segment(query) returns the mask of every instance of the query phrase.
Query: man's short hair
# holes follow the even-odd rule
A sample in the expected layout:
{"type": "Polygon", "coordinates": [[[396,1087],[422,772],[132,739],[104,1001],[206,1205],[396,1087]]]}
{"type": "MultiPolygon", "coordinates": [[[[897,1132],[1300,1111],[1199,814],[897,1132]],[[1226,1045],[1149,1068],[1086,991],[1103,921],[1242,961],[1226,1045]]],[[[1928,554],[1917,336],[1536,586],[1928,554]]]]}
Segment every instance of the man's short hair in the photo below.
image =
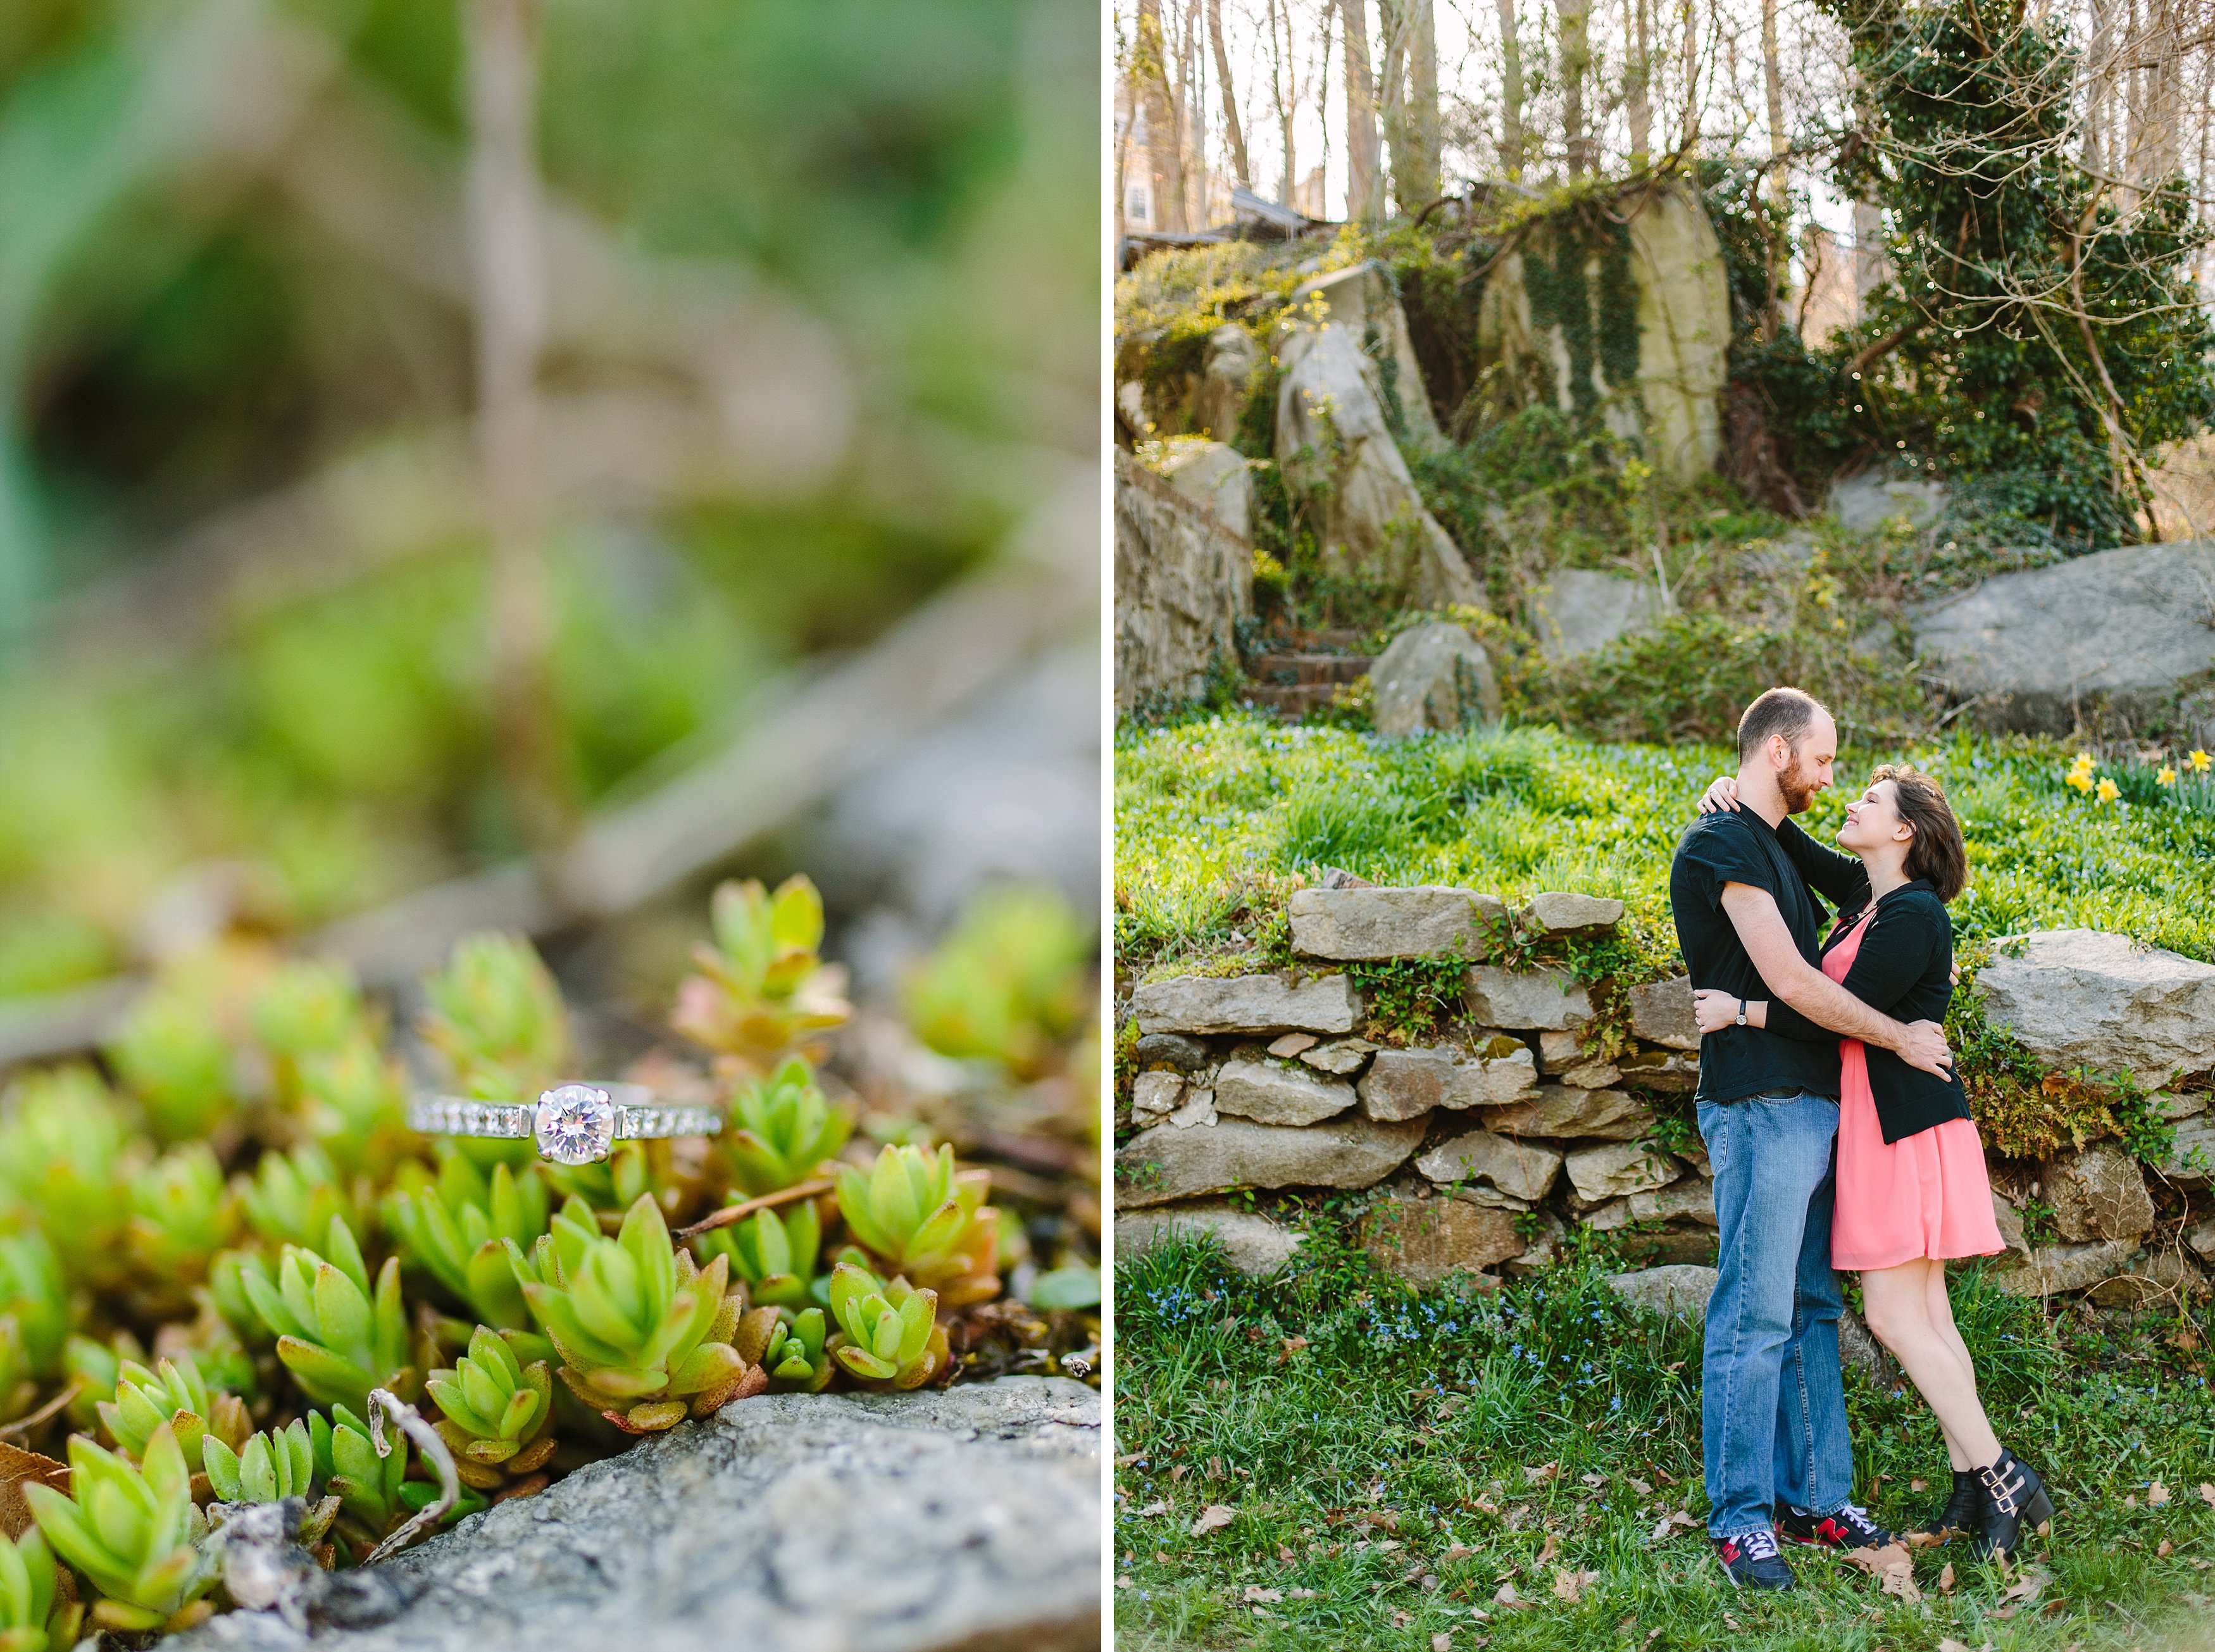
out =
{"type": "Polygon", "coordinates": [[[1811,696],[1795,688],[1782,685],[1763,692],[1746,709],[1738,726],[1738,752],[1743,765],[1774,735],[1782,734],[1789,747],[1795,749],[1816,716],[1826,709],[1811,696]]]}

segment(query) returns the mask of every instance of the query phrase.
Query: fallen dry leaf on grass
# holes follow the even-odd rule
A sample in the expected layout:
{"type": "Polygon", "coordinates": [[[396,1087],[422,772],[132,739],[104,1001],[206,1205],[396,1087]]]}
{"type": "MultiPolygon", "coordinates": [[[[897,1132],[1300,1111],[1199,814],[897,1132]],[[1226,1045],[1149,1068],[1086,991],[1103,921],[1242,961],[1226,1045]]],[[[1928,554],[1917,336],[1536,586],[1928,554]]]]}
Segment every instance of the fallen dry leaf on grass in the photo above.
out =
{"type": "Polygon", "coordinates": [[[2001,1604],[1988,1614],[1995,1619],[2004,1620],[2013,1618],[2026,1606],[2032,1604],[2051,1579],[2046,1575],[2024,1570],[2001,1597],[2001,1604]]]}
{"type": "Polygon", "coordinates": [[[1474,1557],[1478,1552],[1457,1543],[1439,1557],[1440,1563],[1451,1563],[1474,1557]]]}
{"type": "Polygon", "coordinates": [[[1544,1541],[1536,1560],[1537,1564],[1543,1566],[1551,1560],[1559,1551],[1558,1535],[1549,1529],[1545,1534],[1544,1541]]]}
{"type": "Polygon", "coordinates": [[[1954,1564],[1949,1560],[1942,1568],[1937,1583],[1937,1587],[1941,1594],[1950,1594],[1955,1588],[1955,1573],[1954,1564]]]}
{"type": "Polygon", "coordinates": [[[1910,1491],[1915,1493],[1921,1493],[1927,1489],[1927,1482],[1921,1478],[1912,1478],[1910,1483],[1910,1491]]]}
{"type": "Polygon", "coordinates": [[[1452,1645],[1452,1640],[1450,1633],[1442,1631],[1433,1634],[1431,1642],[1433,1652],[1449,1652],[1452,1645]]]}
{"type": "Polygon", "coordinates": [[[1574,1604],[1580,1601],[1585,1588],[1599,1579],[1600,1574],[1595,1571],[1579,1569],[1556,1569],[1552,1590],[1556,1598],[1567,1603],[1574,1604]]]}
{"type": "Polygon", "coordinates": [[[1559,1471],[1558,1462],[1555,1461],[1535,1466],[1525,1465],[1522,1470],[1526,1483],[1536,1485],[1549,1483],[1555,1478],[1559,1471]]]}
{"type": "Polygon", "coordinates": [[[1881,1593],[1896,1596],[1911,1604],[1919,1601],[1923,1595],[1912,1578],[1912,1557],[1905,1546],[1896,1542],[1876,1548],[1862,1547],[1844,1551],[1845,1560],[1878,1578],[1881,1593]]]}
{"type": "Polygon", "coordinates": [[[1670,1536],[1672,1527],[1693,1527],[1697,1524],[1686,1510],[1679,1510],[1662,1517],[1657,1523],[1651,1536],[1650,1541],[1657,1544],[1665,1540],[1670,1536]]]}
{"type": "Polygon", "coordinates": [[[2156,1553],[2157,1557],[2168,1557],[2174,1553],[2174,1545],[2170,1540],[2164,1538],[2157,1545],[2156,1553]]]}
{"type": "Polygon", "coordinates": [[[1971,1649],[1959,1640],[1948,1637],[1939,1643],[1937,1652],[1971,1652],[1971,1649]]]}
{"type": "Polygon", "coordinates": [[[1205,1535],[1229,1525],[1236,1517],[1236,1510],[1230,1506],[1214,1504],[1205,1508],[1191,1527],[1191,1535],[1196,1537],[1205,1535]]]}
{"type": "Polygon", "coordinates": [[[1274,1588],[1269,1588],[1256,1585],[1249,1585],[1243,1590],[1243,1600],[1249,1604],[1273,1604],[1280,1602],[1283,1598],[1283,1591],[1274,1588]]]}
{"type": "Polygon", "coordinates": [[[1171,1506],[1166,1500],[1153,1502],[1133,1511],[1133,1517],[1141,1519],[1156,1517],[1169,1513],[1171,1506]]]}
{"type": "Polygon", "coordinates": [[[2164,1483],[2157,1480],[2150,1487],[2146,1499],[2149,1507],[2158,1507],[2168,1503],[2170,1499],[2170,1493],[2164,1483]]]}
{"type": "Polygon", "coordinates": [[[2201,1482],[2199,1486],[2199,1493],[2203,1501],[2212,1506],[2215,1506],[2215,1483],[2201,1482]]]}
{"type": "Polygon", "coordinates": [[[1516,1609],[1527,1609],[1535,1604],[1520,1596],[1511,1581],[1501,1584],[1494,1597],[1494,1603],[1503,1608],[1516,1609]]]}
{"type": "Polygon", "coordinates": [[[1945,1540],[1941,1534],[1917,1530],[1901,1534],[1899,1541],[1911,1550],[1938,1545],[1945,1540]]]}

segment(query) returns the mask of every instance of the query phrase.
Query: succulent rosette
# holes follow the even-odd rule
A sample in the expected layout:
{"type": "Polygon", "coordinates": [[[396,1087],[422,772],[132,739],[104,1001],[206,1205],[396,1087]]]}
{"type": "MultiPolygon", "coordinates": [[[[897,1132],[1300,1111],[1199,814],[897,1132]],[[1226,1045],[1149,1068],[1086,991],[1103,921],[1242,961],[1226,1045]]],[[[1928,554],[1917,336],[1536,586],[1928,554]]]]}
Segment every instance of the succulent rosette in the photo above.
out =
{"type": "Polygon", "coordinates": [[[820,1248],[821,1227],[813,1201],[802,1200],[782,1211],[765,1207],[728,1228],[710,1231],[702,1241],[708,1256],[728,1257],[733,1274],[747,1286],[749,1300],[756,1304],[796,1308],[808,1301],[820,1248]]]}
{"type": "Polygon", "coordinates": [[[401,1299],[398,1258],[387,1258],[372,1288],[359,1247],[343,1219],[334,1216],[328,1229],[327,1256],[293,1244],[285,1247],[273,1280],[261,1268],[241,1267],[238,1281],[258,1318],[276,1336],[277,1354],[309,1399],[325,1405],[341,1403],[365,1410],[369,1389],[383,1385],[404,1397],[415,1390],[417,1373],[410,1366],[408,1330],[401,1299]]]}
{"type": "Polygon", "coordinates": [[[34,1524],[13,1542],[0,1535],[0,1652],[58,1652],[76,1643],[82,1608],[62,1586],[52,1549],[34,1524]]]}
{"type": "Polygon", "coordinates": [[[849,1165],[838,1172],[838,1203],[850,1231],[858,1242],[896,1274],[936,1292],[948,1307],[965,1305],[997,1295],[997,1211],[983,1202],[991,1182],[985,1171],[958,1171],[950,1145],[936,1151],[897,1143],[884,1148],[866,1174],[849,1165]]]}
{"type": "Polygon", "coordinates": [[[557,1446],[552,1429],[553,1391],[544,1360],[520,1361],[510,1340],[482,1325],[471,1336],[468,1352],[450,1369],[433,1370],[426,1384],[426,1393],[443,1415],[433,1427],[455,1456],[457,1472],[465,1483],[486,1490],[543,1467],[557,1446]]]}
{"type": "Polygon", "coordinates": [[[495,1164],[488,1175],[460,1151],[444,1151],[435,1180],[418,1164],[405,1165],[382,1207],[384,1222],[407,1260],[432,1275],[479,1323],[498,1330],[527,1330],[531,1322],[506,1246],[531,1247],[549,1229],[549,1194],[537,1167],[495,1164]]]}
{"type": "Polygon", "coordinates": [[[0,1211],[20,1205],[52,1244],[71,1282],[102,1291],[127,1282],[131,1268],[123,1239],[128,1199],[126,1134],[121,1110],[102,1079],[89,1067],[73,1066],[29,1074],[10,1086],[6,1106],[0,1106],[0,1211]]]}
{"type": "Polygon", "coordinates": [[[829,1289],[831,1312],[840,1328],[829,1342],[830,1352],[848,1372],[868,1385],[913,1389],[949,1369],[948,1343],[945,1331],[936,1324],[936,1293],[912,1287],[904,1278],[884,1282],[861,1268],[843,1262],[834,1268],[829,1289]]]}
{"type": "MultiPolygon", "coordinates": [[[[445,1058],[463,1092],[483,1100],[527,1100],[555,1079],[568,1063],[569,1040],[567,1016],[557,984],[529,943],[518,937],[485,934],[458,942],[446,967],[423,983],[429,1011],[420,1028],[424,1036],[445,1058]]],[[[500,1150],[484,1156],[484,1163],[503,1158],[518,1162],[529,1152],[527,1144],[484,1143],[471,1145],[500,1150]]]]}
{"type": "Polygon", "coordinates": [[[334,1219],[353,1225],[358,1216],[330,1159],[319,1147],[306,1144],[285,1153],[265,1154],[251,1176],[236,1178],[236,1188],[248,1225],[258,1237],[268,1244],[306,1247],[322,1242],[334,1219]]]}
{"type": "Polygon", "coordinates": [[[83,1435],[71,1435],[68,1447],[71,1489],[65,1494],[38,1482],[25,1481],[21,1489],[41,1532],[58,1556],[85,1576],[101,1598],[91,1609],[92,1620],[103,1628],[125,1631],[180,1628],[206,1615],[207,1607],[196,1606],[215,1581],[212,1561],[199,1546],[207,1526],[191,1495],[191,1474],[176,1439],[165,1424],[150,1436],[140,1465],[105,1450],[83,1435]]]}
{"type": "Polygon", "coordinates": [[[162,1358],[152,1371],[135,1361],[120,1361],[113,1398],[96,1406],[101,1422],[124,1455],[141,1462],[155,1433],[165,1426],[170,1430],[191,1469],[204,1467],[203,1439],[214,1437],[235,1450],[251,1432],[246,1408],[236,1397],[211,1389],[190,1353],[162,1358]]]}
{"type": "Polygon", "coordinates": [[[768,1078],[742,1084],[732,1100],[730,1130],[723,1137],[723,1150],[735,1186],[751,1197],[782,1191],[818,1176],[846,1145],[855,1126],[850,1110],[831,1105],[822,1094],[807,1062],[796,1057],[783,1060],[768,1078]]]}
{"type": "Polygon", "coordinates": [[[322,1411],[310,1411],[306,1420],[314,1476],[339,1502],[339,1519],[358,1554],[366,1552],[404,1515],[407,1507],[401,1491],[408,1469],[406,1437],[393,1428],[384,1431],[385,1453],[379,1454],[370,1427],[356,1411],[343,1403],[332,1405],[328,1417],[322,1411]]]}
{"type": "Polygon", "coordinates": [[[671,1025],[676,1031],[725,1057],[739,1070],[761,1072],[817,1033],[841,1024],[851,1016],[844,967],[823,963],[818,952],[825,929],[821,897],[810,880],[795,875],[770,894],[758,880],[726,882],[716,889],[711,902],[712,943],[695,948],[695,962],[700,973],[681,983],[671,1025]]]}
{"type": "Polygon", "coordinates": [[[215,1255],[236,1239],[240,1224],[239,1203],[224,1182],[220,1164],[206,1142],[182,1145],[138,1170],[129,1180],[128,1244],[133,1265],[132,1293],[148,1305],[150,1317],[163,1319],[190,1312],[191,1288],[205,1279],[215,1255]]]}

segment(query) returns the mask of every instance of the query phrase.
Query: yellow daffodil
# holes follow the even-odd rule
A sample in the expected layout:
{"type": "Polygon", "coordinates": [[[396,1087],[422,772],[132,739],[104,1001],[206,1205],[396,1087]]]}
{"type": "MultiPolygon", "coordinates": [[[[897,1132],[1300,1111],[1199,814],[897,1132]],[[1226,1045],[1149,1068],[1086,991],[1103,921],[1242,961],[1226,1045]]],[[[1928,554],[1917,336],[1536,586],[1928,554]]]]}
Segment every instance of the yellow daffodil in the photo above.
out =
{"type": "Polygon", "coordinates": [[[2077,769],[2089,770],[2094,766],[2094,758],[2088,752],[2080,751],[2075,757],[2072,766],[2077,769]]]}
{"type": "Polygon", "coordinates": [[[2212,762],[2210,753],[2203,749],[2194,749],[2187,757],[2194,773],[2206,773],[2212,762]]]}
{"type": "Polygon", "coordinates": [[[2173,767],[2165,765],[2159,770],[2157,777],[2158,783],[2164,787],[2173,787],[2177,778],[2177,771],[2173,767]]]}
{"type": "Polygon", "coordinates": [[[2114,779],[2102,777],[2099,782],[2096,794],[2099,801],[2104,803],[2114,801],[2119,795],[2119,789],[2114,779]]]}
{"type": "Polygon", "coordinates": [[[2089,771],[2072,769],[2065,775],[2065,782],[2081,791],[2089,792],[2093,787],[2089,771]]]}

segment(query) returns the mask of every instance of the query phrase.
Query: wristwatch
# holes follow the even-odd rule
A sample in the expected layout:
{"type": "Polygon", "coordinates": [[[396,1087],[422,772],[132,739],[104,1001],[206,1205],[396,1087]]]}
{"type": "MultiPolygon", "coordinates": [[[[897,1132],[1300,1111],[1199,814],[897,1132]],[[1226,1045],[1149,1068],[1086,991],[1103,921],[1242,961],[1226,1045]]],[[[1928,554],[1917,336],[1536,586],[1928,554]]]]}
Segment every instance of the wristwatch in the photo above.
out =
{"type": "Polygon", "coordinates": [[[1738,1001],[1738,1008],[1733,1024],[1743,1027],[1747,1025],[1746,1007],[1746,1001],[1741,998],[1738,1001]]]}

